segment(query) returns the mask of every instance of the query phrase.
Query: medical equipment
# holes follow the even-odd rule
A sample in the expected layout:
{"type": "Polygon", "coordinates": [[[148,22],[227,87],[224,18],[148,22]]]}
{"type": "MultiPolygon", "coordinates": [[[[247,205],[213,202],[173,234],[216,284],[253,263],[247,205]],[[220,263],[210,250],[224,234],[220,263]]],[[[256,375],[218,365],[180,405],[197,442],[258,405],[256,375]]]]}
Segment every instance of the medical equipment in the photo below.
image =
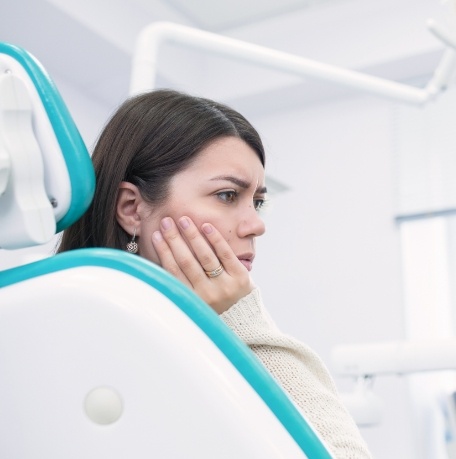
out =
{"type": "Polygon", "coordinates": [[[421,372],[432,371],[452,370],[456,369],[456,339],[441,339],[443,340],[409,341],[402,341],[382,343],[373,343],[361,345],[338,345],[333,350],[332,356],[334,369],[339,375],[355,377],[367,377],[375,375],[384,375],[391,374],[402,375],[421,372]]]}
{"type": "Polygon", "coordinates": [[[348,87],[407,104],[423,105],[434,99],[441,91],[445,90],[456,69],[456,53],[452,39],[442,26],[430,20],[429,29],[446,44],[446,48],[441,60],[432,77],[424,89],[418,88],[330,65],[260,46],[205,31],[171,23],[161,22],[154,23],[144,28],[138,37],[133,58],[130,91],[132,95],[154,88],[158,64],[159,49],[165,43],[172,43],[186,47],[204,50],[222,56],[229,57],[286,73],[320,80],[348,87]]]}
{"type": "MultiPolygon", "coordinates": [[[[201,458],[293,458],[326,459],[332,457],[324,444],[293,403],[249,350],[196,295],[163,270],[144,259],[122,251],[109,249],[80,249],[0,272],[0,431],[0,457],[25,459],[39,457],[54,458],[196,457],[201,458]]],[[[57,231],[65,229],[87,209],[93,193],[94,177],[90,159],[77,131],[52,81],[35,59],[22,49],[3,43],[0,47],[0,59],[4,72],[0,79],[1,190],[2,194],[0,246],[13,248],[43,243],[57,231]]]]}
{"type": "Polygon", "coordinates": [[[18,47],[0,43],[0,214],[2,218],[0,229],[0,247],[7,250],[49,242],[55,234],[78,219],[91,201],[94,189],[94,174],[87,151],[77,129],[52,81],[35,58],[18,47]]]}
{"type": "Polygon", "coordinates": [[[359,425],[374,425],[381,422],[383,413],[383,402],[373,393],[373,385],[374,379],[380,376],[395,375],[400,376],[456,369],[456,339],[448,338],[446,339],[423,340],[371,343],[349,344],[335,346],[332,350],[331,357],[332,363],[331,367],[335,373],[342,377],[353,378],[356,382],[353,392],[343,394],[344,401],[359,425]]]}

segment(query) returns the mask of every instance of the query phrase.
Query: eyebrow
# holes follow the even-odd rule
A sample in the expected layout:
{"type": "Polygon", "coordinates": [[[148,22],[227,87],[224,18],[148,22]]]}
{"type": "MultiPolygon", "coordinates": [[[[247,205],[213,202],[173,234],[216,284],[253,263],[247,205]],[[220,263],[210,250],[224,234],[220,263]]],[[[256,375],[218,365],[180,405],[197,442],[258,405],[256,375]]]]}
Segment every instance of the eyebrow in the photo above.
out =
{"type": "MultiPolygon", "coordinates": [[[[212,178],[211,181],[227,181],[231,182],[244,189],[248,189],[250,185],[249,183],[244,180],[238,178],[233,176],[218,176],[212,178]]],[[[267,188],[265,187],[261,187],[256,190],[256,192],[258,192],[262,194],[266,194],[267,192],[267,188]]]]}

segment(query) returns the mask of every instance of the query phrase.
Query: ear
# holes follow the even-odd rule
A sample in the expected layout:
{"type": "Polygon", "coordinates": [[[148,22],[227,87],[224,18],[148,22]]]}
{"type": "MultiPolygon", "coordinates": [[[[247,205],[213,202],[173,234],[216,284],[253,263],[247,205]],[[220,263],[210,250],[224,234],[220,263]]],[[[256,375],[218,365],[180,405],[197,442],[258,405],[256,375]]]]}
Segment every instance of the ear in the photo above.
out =
{"type": "Polygon", "coordinates": [[[128,234],[132,235],[135,228],[136,230],[136,235],[139,236],[139,229],[140,217],[139,208],[143,200],[138,188],[130,182],[121,182],[119,186],[116,207],[116,217],[119,224],[128,234]]]}

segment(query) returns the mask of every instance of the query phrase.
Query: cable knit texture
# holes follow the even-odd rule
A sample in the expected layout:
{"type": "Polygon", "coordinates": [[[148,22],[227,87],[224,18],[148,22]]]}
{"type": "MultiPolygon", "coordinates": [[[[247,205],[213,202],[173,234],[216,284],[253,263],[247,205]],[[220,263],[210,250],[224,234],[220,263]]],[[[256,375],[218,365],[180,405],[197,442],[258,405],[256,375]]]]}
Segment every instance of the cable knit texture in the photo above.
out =
{"type": "Polygon", "coordinates": [[[248,345],[303,413],[305,418],[322,438],[336,459],[361,459],[372,458],[355,423],[340,399],[333,381],[326,367],[314,351],[304,344],[280,331],[263,306],[259,291],[255,289],[250,294],[243,298],[219,317],[248,345]]]}

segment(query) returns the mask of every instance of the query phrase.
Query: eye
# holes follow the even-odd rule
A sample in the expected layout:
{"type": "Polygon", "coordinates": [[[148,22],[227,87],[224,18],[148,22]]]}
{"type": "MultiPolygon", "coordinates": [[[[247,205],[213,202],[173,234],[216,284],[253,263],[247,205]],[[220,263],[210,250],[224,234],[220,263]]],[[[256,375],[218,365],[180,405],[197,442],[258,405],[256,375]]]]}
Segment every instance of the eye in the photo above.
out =
{"type": "Polygon", "coordinates": [[[264,198],[258,198],[253,200],[255,210],[258,211],[263,210],[267,203],[267,200],[264,198]]]}
{"type": "Polygon", "coordinates": [[[223,191],[219,192],[216,194],[218,198],[227,203],[234,203],[236,200],[238,196],[238,193],[234,190],[229,190],[227,191],[223,191]]]}

